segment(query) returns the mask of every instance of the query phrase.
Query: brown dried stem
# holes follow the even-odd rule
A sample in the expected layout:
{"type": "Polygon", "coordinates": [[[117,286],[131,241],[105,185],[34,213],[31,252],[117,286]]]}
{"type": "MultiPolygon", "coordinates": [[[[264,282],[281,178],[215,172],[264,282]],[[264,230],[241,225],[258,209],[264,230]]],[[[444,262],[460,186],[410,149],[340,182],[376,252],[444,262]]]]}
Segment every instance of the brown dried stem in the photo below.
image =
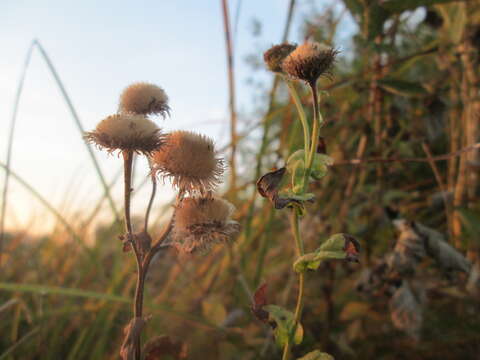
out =
{"type": "Polygon", "coordinates": [[[157,185],[157,181],[155,173],[154,173],[152,165],[150,165],[151,170],[150,172],[150,176],[152,183],[152,190],[150,199],[147,208],[145,216],[144,230],[148,233],[148,223],[153,203],[156,193],[157,185]]]}
{"type": "Polygon", "coordinates": [[[444,204],[448,230],[450,236],[453,236],[452,230],[451,207],[446,194],[446,188],[441,176],[439,170],[434,161],[432,161],[432,155],[431,151],[429,147],[426,143],[422,143],[422,147],[427,156],[427,158],[431,167],[442,194],[442,197],[444,204]]]}
{"type": "Polygon", "coordinates": [[[237,119],[235,101],[235,89],[234,66],[233,50],[231,34],[227,0],[222,0],[222,5],[224,28],[227,56],[228,75],[229,93],[230,126],[231,140],[230,174],[230,185],[233,190],[236,184],[236,172],[235,161],[237,137],[236,131],[237,119]]]}

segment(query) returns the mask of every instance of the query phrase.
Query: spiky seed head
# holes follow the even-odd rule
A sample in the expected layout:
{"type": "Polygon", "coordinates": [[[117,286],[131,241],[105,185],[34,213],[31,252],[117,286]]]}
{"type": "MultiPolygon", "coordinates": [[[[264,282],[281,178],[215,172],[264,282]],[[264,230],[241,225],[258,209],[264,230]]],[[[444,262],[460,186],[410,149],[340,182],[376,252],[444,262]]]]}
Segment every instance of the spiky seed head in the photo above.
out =
{"type": "Polygon", "coordinates": [[[88,132],[83,136],[87,142],[95,144],[99,147],[111,152],[118,150],[122,151],[127,150],[131,150],[138,153],[149,154],[155,150],[160,148],[163,143],[163,137],[160,133],[160,130],[156,124],[142,115],[128,114],[116,114],[107,117],[100,122],[94,131],[88,132]]]}
{"type": "Polygon", "coordinates": [[[282,67],[285,73],[296,79],[304,80],[313,86],[321,75],[331,75],[331,69],[338,51],[326,45],[315,42],[306,42],[298,47],[287,56],[283,63],[282,67]]]}
{"type": "Polygon", "coordinates": [[[164,116],[169,113],[168,96],[162,88],[156,85],[144,82],[139,82],[131,85],[124,89],[120,97],[119,112],[128,113],[143,114],[141,115],[157,114],[164,116]]]}
{"type": "Polygon", "coordinates": [[[223,161],[216,157],[213,141],[206,136],[187,131],[180,130],[167,134],[165,145],[152,154],[153,169],[158,174],[166,178],[170,178],[174,186],[181,190],[191,194],[198,190],[203,195],[214,189],[220,182],[221,175],[223,174],[223,161]]]}
{"type": "Polygon", "coordinates": [[[290,53],[296,49],[297,45],[293,44],[285,43],[273,46],[268,50],[264,54],[264,60],[269,70],[273,72],[279,73],[283,73],[282,64],[284,60],[290,53]]]}
{"type": "Polygon", "coordinates": [[[208,250],[215,244],[228,242],[240,229],[239,224],[235,221],[231,220],[231,216],[234,210],[234,206],[227,201],[214,196],[200,198],[190,197],[183,199],[177,207],[175,213],[175,220],[173,232],[174,245],[181,251],[189,253],[208,250]]]}

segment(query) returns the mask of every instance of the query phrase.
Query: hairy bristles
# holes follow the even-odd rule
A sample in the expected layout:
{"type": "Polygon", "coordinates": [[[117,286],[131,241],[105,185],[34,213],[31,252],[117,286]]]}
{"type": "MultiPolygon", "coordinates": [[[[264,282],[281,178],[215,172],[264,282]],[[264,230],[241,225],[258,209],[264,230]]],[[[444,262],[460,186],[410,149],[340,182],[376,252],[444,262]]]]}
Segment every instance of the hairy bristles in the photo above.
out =
{"type": "Polygon", "coordinates": [[[168,97],[163,89],[158,86],[149,83],[139,82],[140,83],[135,83],[127,87],[122,93],[120,97],[119,110],[121,112],[128,113],[143,114],[141,115],[157,114],[164,116],[169,113],[168,97]]]}
{"type": "Polygon", "coordinates": [[[295,50],[297,46],[293,44],[283,43],[282,44],[276,45],[272,47],[264,53],[264,60],[269,70],[273,72],[279,73],[283,73],[282,64],[284,60],[291,52],[295,50]]]}
{"type": "Polygon", "coordinates": [[[239,232],[239,224],[230,218],[234,210],[233,205],[223,199],[216,197],[194,198],[191,197],[182,199],[175,212],[175,221],[173,233],[174,243],[177,248],[181,251],[190,253],[209,250],[213,244],[228,242],[235,233],[239,232]]]}
{"type": "Polygon", "coordinates": [[[338,51],[326,45],[315,42],[307,42],[297,47],[294,51],[293,50],[283,62],[282,68],[287,74],[296,79],[304,80],[310,84],[315,84],[319,77],[323,75],[327,76],[331,74],[331,69],[338,51]]]}
{"type": "Polygon", "coordinates": [[[163,137],[160,133],[160,130],[155,123],[141,115],[129,114],[116,114],[107,117],[98,124],[95,130],[91,132],[87,132],[84,136],[87,142],[95,144],[99,147],[111,152],[118,150],[131,150],[138,153],[149,154],[160,148],[163,143],[163,137]]]}
{"type": "Polygon", "coordinates": [[[223,174],[223,164],[222,160],[216,157],[213,141],[207,137],[202,135],[187,131],[176,131],[166,135],[166,144],[152,154],[152,159],[154,171],[163,177],[170,178],[174,186],[181,190],[193,194],[196,190],[203,194],[214,189],[220,182],[221,175],[223,174]]]}

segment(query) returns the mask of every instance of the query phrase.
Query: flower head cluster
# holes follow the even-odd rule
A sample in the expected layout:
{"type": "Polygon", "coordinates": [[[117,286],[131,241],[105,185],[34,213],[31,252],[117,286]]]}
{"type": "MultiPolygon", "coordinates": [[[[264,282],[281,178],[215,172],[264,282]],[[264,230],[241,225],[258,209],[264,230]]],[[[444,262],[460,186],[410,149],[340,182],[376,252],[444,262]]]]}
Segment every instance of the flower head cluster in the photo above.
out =
{"type": "Polygon", "coordinates": [[[100,148],[105,149],[109,152],[120,151],[131,151],[148,155],[161,147],[164,141],[164,136],[161,134],[160,129],[155,123],[147,118],[147,114],[155,114],[159,113],[163,115],[169,110],[168,103],[168,98],[164,90],[155,85],[146,83],[135,83],[126,88],[121,94],[120,99],[119,113],[109,116],[98,123],[94,131],[84,133],[85,141],[95,144],[100,148]]]}
{"type": "Polygon", "coordinates": [[[282,64],[284,60],[291,52],[295,50],[297,46],[293,44],[283,43],[282,44],[276,45],[272,47],[264,53],[264,60],[269,70],[273,72],[279,73],[283,73],[282,64]]]}
{"type": "Polygon", "coordinates": [[[231,237],[239,231],[239,224],[230,218],[234,210],[233,206],[227,201],[217,197],[209,197],[199,198],[189,197],[183,199],[176,209],[175,216],[175,223],[173,231],[174,244],[179,250],[190,253],[208,250],[213,244],[228,242],[231,237]]]}
{"type": "MultiPolygon", "coordinates": [[[[162,134],[156,124],[147,117],[156,114],[164,115],[169,113],[168,98],[162,87],[147,83],[136,83],[127,87],[121,94],[118,113],[110,116],[101,121],[94,130],[85,134],[85,140],[111,152],[118,150],[123,153],[125,164],[126,203],[129,203],[130,180],[127,174],[131,174],[132,152],[147,155],[152,169],[152,173],[171,180],[172,184],[179,192],[178,196],[179,202],[174,215],[173,222],[174,245],[179,249],[188,252],[209,249],[213,244],[225,242],[240,229],[238,223],[230,219],[234,207],[226,201],[211,195],[219,184],[224,170],[222,159],[218,158],[212,140],[206,136],[187,131],[176,131],[166,134],[162,134]]],[[[148,240],[143,248],[140,236],[133,236],[134,241],[141,254],[144,248],[149,252],[150,246],[148,240]]]]}
{"type": "Polygon", "coordinates": [[[223,164],[222,160],[216,157],[213,141],[206,136],[187,131],[175,131],[167,134],[165,145],[160,148],[152,154],[151,158],[154,171],[165,178],[170,178],[174,186],[183,192],[187,192],[192,194],[198,191],[203,194],[213,190],[220,182],[221,175],[223,174],[223,164]]]}
{"type": "Polygon", "coordinates": [[[306,42],[298,47],[287,56],[283,62],[282,67],[285,73],[296,79],[303,80],[310,84],[315,84],[319,77],[323,75],[330,75],[332,66],[339,51],[326,45],[315,42],[306,42]]]}
{"type": "Polygon", "coordinates": [[[168,96],[162,88],[153,84],[143,82],[139,82],[131,85],[124,89],[120,97],[119,111],[125,113],[131,113],[147,115],[154,114],[158,114],[164,116],[169,113],[168,96]]]}
{"type": "Polygon", "coordinates": [[[163,142],[163,138],[160,133],[160,130],[154,122],[141,115],[129,114],[115,114],[103,119],[97,126],[94,131],[87,132],[84,137],[88,142],[96,144],[98,147],[103,148],[110,152],[117,150],[124,151],[132,151],[140,153],[149,154],[161,146],[163,142]]]}

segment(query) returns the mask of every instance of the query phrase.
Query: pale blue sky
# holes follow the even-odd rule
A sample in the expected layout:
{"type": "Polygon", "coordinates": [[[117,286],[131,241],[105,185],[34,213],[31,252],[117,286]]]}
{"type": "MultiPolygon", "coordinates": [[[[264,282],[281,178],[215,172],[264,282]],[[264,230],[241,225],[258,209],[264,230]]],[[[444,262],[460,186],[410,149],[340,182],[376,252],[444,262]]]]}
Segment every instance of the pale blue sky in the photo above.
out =
{"type": "MultiPolygon", "coordinates": [[[[180,128],[203,132],[220,144],[228,143],[228,94],[224,37],[220,0],[138,1],[39,1],[3,0],[0,6],[0,100],[0,156],[2,163],[6,156],[6,142],[13,101],[24,58],[32,39],[38,38],[49,54],[60,75],[86,129],[92,129],[99,120],[115,112],[120,91],[131,82],[148,81],[162,86],[171,98],[171,118],[158,121],[165,130],[180,128]]],[[[13,170],[29,182],[56,207],[70,215],[86,207],[91,208],[102,191],[78,132],[56,85],[39,53],[35,51],[28,72],[20,106],[13,153],[13,170]]],[[[245,56],[257,49],[262,51],[280,40],[289,0],[243,0],[235,42],[238,107],[245,112],[252,110],[253,91],[245,82],[251,71],[244,61],[245,56]],[[251,36],[252,21],[255,17],[262,23],[262,36],[256,39],[251,36]]],[[[10,219],[8,223],[10,227],[24,226],[34,219],[33,226],[47,227],[52,223],[41,205],[13,181],[9,198],[10,219]]],[[[309,9],[309,1],[299,1],[290,39],[299,42],[301,19],[309,9]]],[[[107,178],[111,178],[121,163],[119,159],[96,151],[107,178]]],[[[238,1],[230,1],[232,23],[238,1]]],[[[263,71],[254,73],[256,77],[267,79],[270,75],[263,71]]],[[[115,191],[115,198],[120,200],[122,190],[119,186],[115,191]]],[[[142,209],[145,203],[138,198],[135,208],[142,209]]],[[[0,178],[3,185],[3,171],[0,178]]]]}

